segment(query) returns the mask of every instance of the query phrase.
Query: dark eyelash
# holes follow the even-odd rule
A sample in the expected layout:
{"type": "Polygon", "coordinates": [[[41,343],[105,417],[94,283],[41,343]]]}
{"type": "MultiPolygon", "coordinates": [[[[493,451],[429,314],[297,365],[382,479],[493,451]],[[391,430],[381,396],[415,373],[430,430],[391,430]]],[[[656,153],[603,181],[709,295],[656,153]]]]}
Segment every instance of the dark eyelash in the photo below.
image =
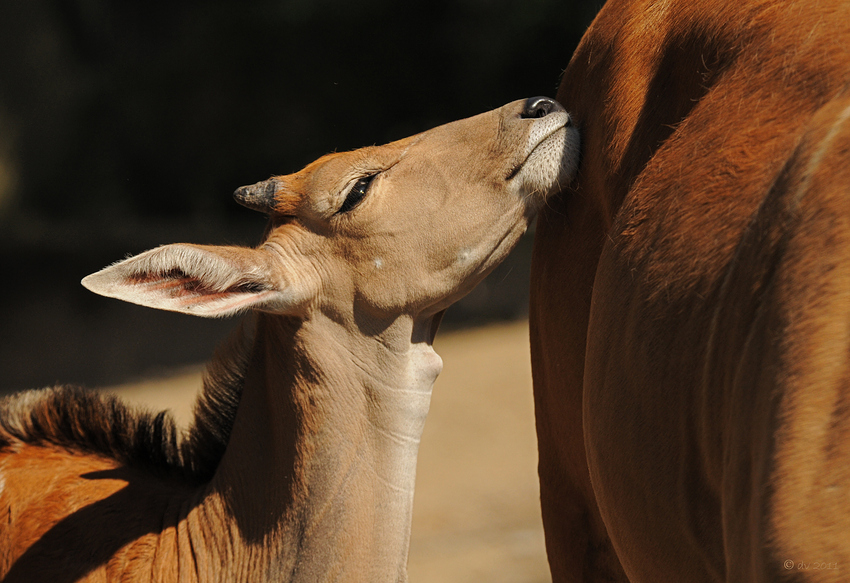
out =
{"type": "Polygon", "coordinates": [[[370,186],[377,174],[374,174],[360,179],[352,186],[339,210],[338,209],[337,214],[345,213],[356,207],[363,199],[367,193],[370,186]]]}

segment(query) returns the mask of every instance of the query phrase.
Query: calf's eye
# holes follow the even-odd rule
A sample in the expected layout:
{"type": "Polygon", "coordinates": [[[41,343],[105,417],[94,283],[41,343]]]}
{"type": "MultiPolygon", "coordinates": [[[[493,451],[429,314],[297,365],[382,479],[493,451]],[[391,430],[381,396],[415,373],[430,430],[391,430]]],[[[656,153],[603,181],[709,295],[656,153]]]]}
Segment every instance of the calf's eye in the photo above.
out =
{"type": "Polygon", "coordinates": [[[362,178],[356,181],[349,191],[343,203],[337,213],[338,214],[346,213],[356,207],[363,199],[367,193],[370,186],[377,174],[375,174],[362,178]]]}

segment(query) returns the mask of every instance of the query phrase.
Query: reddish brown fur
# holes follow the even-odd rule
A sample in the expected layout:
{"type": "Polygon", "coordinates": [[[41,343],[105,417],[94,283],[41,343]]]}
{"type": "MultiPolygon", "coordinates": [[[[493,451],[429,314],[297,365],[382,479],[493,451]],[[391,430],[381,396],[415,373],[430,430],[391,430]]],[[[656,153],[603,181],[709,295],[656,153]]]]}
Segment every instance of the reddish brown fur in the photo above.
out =
{"type": "Polygon", "coordinates": [[[583,160],[574,187],[549,206],[539,220],[533,267],[531,323],[543,514],[554,581],[759,581],[774,580],[837,581],[846,579],[850,561],[850,409],[848,404],[850,292],[849,97],[844,90],[850,78],[850,5],[843,1],[689,0],[611,0],[585,35],[566,72],[558,99],[575,115],[584,135],[583,160]]]}
{"type": "Polygon", "coordinates": [[[17,525],[8,541],[9,529],[0,530],[0,542],[4,551],[0,566],[0,572],[7,574],[3,581],[75,581],[87,574],[93,580],[106,580],[124,571],[122,565],[129,563],[132,556],[145,555],[137,550],[167,536],[169,527],[162,519],[169,502],[182,490],[178,482],[152,478],[148,473],[118,466],[114,460],[69,452],[61,452],[51,448],[25,445],[18,449],[18,455],[8,457],[2,468],[9,476],[6,487],[16,495],[13,501],[0,494],[0,504],[10,512],[10,521],[17,525]],[[79,561],[80,554],[87,554],[97,547],[101,556],[91,556],[88,563],[96,570],[87,573],[80,569],[87,563],[79,561]],[[14,481],[24,475],[27,483],[19,484],[14,481]]]}
{"type": "Polygon", "coordinates": [[[193,428],[184,439],[178,439],[173,421],[167,413],[153,415],[130,409],[113,397],[68,386],[11,397],[0,403],[0,451],[0,462],[0,506],[9,512],[4,521],[15,528],[0,528],[0,571],[4,582],[44,580],[69,583],[88,575],[90,581],[113,580],[128,573],[127,565],[134,564],[134,573],[153,572],[151,545],[167,548],[173,544],[178,521],[189,508],[169,508],[172,500],[186,500],[192,489],[212,478],[228,442],[240,396],[250,333],[242,329],[221,349],[209,367],[202,394],[196,405],[193,428]]]}

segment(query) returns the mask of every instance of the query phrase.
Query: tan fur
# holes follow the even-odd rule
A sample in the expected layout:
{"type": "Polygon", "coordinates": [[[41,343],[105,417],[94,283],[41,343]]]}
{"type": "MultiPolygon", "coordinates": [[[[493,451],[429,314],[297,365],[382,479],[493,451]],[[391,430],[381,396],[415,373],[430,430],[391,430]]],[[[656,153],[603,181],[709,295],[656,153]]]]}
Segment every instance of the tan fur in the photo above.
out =
{"type": "Polygon", "coordinates": [[[554,581],[845,581],[850,565],[850,410],[847,404],[850,303],[850,200],[848,188],[850,45],[850,5],[843,1],[689,0],[610,1],[592,24],[566,71],[558,99],[574,112],[585,137],[582,163],[575,184],[543,212],[535,240],[531,317],[543,516],[554,581]]]}
{"type": "Polygon", "coordinates": [[[472,288],[510,252],[547,196],[570,181],[577,165],[578,137],[562,107],[541,116],[527,116],[525,100],[388,145],[326,156],[292,176],[236,194],[253,208],[268,208],[272,215],[264,242],[257,249],[170,244],[124,260],[82,280],[96,293],[152,307],[214,318],[254,309],[253,329],[242,334],[212,364],[189,436],[178,436],[169,417],[129,410],[115,399],[68,387],[25,393],[0,405],[0,576],[5,582],[138,581],[234,582],[291,581],[405,581],[417,452],[433,383],[443,364],[431,346],[443,311],[472,288]],[[376,174],[358,205],[343,205],[355,183],[376,174]]]}

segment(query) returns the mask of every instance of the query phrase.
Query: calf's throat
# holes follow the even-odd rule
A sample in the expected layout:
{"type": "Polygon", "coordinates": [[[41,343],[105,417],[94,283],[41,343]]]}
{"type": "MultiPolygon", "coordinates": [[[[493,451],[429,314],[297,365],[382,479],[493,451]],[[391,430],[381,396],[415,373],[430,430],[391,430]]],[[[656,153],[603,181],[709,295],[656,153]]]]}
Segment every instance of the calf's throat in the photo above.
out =
{"type": "Polygon", "coordinates": [[[431,345],[438,321],[433,318],[420,322],[400,318],[386,327],[379,335],[366,337],[320,315],[304,321],[261,315],[240,405],[227,449],[209,489],[208,503],[215,507],[215,514],[229,523],[224,544],[233,549],[227,556],[250,556],[256,580],[314,581],[331,579],[345,581],[405,581],[418,450],[433,384],[443,365],[431,345]]]}

